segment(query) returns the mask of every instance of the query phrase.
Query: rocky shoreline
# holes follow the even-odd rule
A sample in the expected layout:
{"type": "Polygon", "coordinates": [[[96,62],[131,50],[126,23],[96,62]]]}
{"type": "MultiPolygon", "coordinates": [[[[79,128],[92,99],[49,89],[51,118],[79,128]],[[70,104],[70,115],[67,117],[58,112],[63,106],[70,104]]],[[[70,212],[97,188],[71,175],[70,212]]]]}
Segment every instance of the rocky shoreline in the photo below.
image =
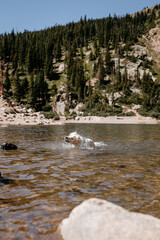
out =
{"type": "Polygon", "coordinates": [[[60,120],[49,119],[45,118],[44,114],[40,112],[35,112],[31,109],[32,108],[28,109],[23,105],[21,104],[17,104],[16,102],[5,99],[1,97],[0,100],[0,125],[53,125],[60,125],[68,123],[89,123],[96,124],[94,123],[101,124],[160,124],[160,120],[154,119],[150,117],[144,117],[139,115],[133,116],[124,117],[112,116],[107,117],[87,116],[88,117],[79,116],[74,119],[66,119],[64,116],[60,117],[60,120]]]}
{"type": "Polygon", "coordinates": [[[101,124],[160,124],[160,120],[154,119],[150,117],[144,117],[139,115],[139,116],[121,117],[116,116],[102,117],[93,116],[81,117],[76,117],[75,120],[66,120],[65,123],[84,123],[101,124]]]}
{"type": "Polygon", "coordinates": [[[47,125],[54,124],[58,121],[54,121],[53,119],[49,119],[45,118],[43,113],[39,112],[34,112],[31,108],[27,109],[23,104],[19,104],[16,102],[5,99],[1,97],[0,100],[0,125],[47,125]]]}

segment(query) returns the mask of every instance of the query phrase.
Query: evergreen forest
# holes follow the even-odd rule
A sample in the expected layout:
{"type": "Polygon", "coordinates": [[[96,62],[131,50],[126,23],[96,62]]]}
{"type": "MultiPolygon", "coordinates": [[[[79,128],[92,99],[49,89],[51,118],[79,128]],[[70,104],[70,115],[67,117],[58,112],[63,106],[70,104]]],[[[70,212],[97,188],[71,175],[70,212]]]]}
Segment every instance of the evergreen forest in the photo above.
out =
{"type": "Polygon", "coordinates": [[[32,107],[36,111],[44,111],[47,117],[57,117],[56,102],[62,100],[65,102],[65,117],[75,117],[78,113],[74,110],[78,104],[81,104],[80,112],[84,115],[90,115],[103,116],[116,115],[121,116],[134,114],[133,112],[123,113],[124,106],[139,105],[139,113],[145,116],[160,118],[160,66],[149,55],[149,51],[139,56],[134,52],[135,46],[139,46],[146,47],[143,37],[147,35],[150,30],[160,25],[160,5],[157,5],[150,9],[146,9],[133,15],[119,16],[110,16],[100,19],[88,19],[85,15],[78,23],[70,22],[64,26],[58,25],[39,31],[30,32],[26,30],[22,33],[16,33],[13,29],[11,33],[5,33],[0,35],[0,57],[4,60],[7,65],[4,82],[5,96],[15,100],[24,104],[28,107],[32,107]],[[130,64],[134,69],[134,75],[131,69],[130,64]]]}

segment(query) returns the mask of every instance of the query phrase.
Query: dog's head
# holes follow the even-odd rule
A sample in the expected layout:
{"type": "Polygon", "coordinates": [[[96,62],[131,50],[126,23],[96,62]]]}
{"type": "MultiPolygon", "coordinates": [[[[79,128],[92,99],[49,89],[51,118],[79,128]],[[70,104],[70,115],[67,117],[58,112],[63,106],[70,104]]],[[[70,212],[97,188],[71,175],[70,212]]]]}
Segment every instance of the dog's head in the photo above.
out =
{"type": "Polygon", "coordinates": [[[81,145],[82,141],[82,137],[78,134],[76,132],[72,132],[70,135],[65,137],[64,139],[65,141],[78,147],[81,145]]]}

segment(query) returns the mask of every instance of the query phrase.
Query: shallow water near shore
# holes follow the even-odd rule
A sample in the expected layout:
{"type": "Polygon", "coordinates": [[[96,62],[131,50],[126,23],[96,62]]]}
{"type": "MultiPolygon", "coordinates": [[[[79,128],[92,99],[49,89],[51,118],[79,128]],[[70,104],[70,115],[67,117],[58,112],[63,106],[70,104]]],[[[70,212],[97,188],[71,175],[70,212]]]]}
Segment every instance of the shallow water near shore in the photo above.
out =
{"type": "Polygon", "coordinates": [[[153,215],[160,218],[160,193],[159,189],[160,183],[160,125],[133,125],[77,124],[66,124],[55,126],[18,126],[0,127],[0,143],[6,142],[12,142],[18,146],[18,150],[6,151],[0,150],[0,171],[2,176],[12,180],[7,182],[0,182],[0,239],[48,239],[57,239],[56,230],[61,220],[68,216],[72,209],[86,199],[93,197],[101,198],[113,202],[130,210],[153,215]],[[78,149],[64,142],[64,137],[74,131],[76,131],[81,135],[92,139],[99,144],[95,149],[78,149]]]}

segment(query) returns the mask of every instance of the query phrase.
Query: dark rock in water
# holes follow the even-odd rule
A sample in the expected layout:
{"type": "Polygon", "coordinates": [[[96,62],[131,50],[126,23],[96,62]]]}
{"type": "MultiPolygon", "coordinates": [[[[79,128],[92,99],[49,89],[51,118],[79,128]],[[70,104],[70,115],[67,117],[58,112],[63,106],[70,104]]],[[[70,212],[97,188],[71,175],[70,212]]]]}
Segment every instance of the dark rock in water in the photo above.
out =
{"type": "Polygon", "coordinates": [[[1,149],[6,150],[13,150],[17,149],[17,146],[11,143],[4,143],[1,145],[1,149]]]}
{"type": "Polygon", "coordinates": [[[13,183],[14,180],[6,178],[1,176],[1,172],[0,174],[0,183],[7,184],[13,183]]]}
{"type": "Polygon", "coordinates": [[[119,167],[120,168],[126,168],[126,165],[121,164],[119,167]]]}

